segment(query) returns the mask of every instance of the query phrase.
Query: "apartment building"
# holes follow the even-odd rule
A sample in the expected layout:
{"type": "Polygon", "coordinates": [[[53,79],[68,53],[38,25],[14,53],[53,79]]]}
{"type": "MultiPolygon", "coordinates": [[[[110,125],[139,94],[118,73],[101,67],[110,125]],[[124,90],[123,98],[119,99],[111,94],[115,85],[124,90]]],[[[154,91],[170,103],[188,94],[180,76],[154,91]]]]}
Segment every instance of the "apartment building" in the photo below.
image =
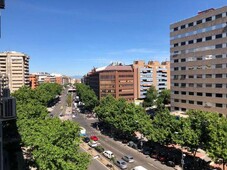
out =
{"type": "Polygon", "coordinates": [[[30,86],[33,90],[34,89],[38,86],[38,76],[33,74],[32,74],[29,75],[30,86]]]}
{"type": "Polygon", "coordinates": [[[227,35],[227,6],[217,9],[211,9],[200,12],[195,16],[170,25],[171,63],[171,89],[172,93],[171,98],[171,110],[174,111],[178,110],[184,112],[188,110],[193,109],[216,112],[227,115],[226,108],[227,110],[227,35]]]}
{"type": "Polygon", "coordinates": [[[85,84],[89,85],[95,92],[99,99],[108,95],[109,94],[113,95],[116,98],[123,98],[130,102],[134,102],[134,74],[132,66],[113,63],[111,65],[95,69],[94,69],[90,72],[84,77],[85,84]]]}
{"type": "Polygon", "coordinates": [[[21,87],[25,85],[29,85],[29,56],[28,56],[25,54],[18,52],[12,51],[8,51],[10,52],[4,52],[0,53],[0,71],[1,75],[5,78],[5,87],[2,88],[8,87],[12,92],[13,92],[17,90],[21,87]]]}
{"type": "Polygon", "coordinates": [[[159,92],[164,89],[170,89],[170,62],[166,61],[166,62],[159,63],[158,61],[149,61],[146,65],[144,61],[134,61],[133,65],[134,73],[134,90],[135,98],[138,99],[144,99],[146,96],[147,90],[153,85],[159,92]]]}

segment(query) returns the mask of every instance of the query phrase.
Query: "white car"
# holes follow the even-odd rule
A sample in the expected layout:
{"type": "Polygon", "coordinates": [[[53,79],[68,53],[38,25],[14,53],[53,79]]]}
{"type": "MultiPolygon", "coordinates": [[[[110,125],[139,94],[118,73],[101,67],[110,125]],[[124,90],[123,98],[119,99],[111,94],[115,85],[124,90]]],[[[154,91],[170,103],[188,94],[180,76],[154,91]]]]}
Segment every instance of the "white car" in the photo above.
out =
{"type": "Polygon", "coordinates": [[[72,118],[76,118],[76,115],[74,114],[72,114],[72,118]]]}
{"type": "Polygon", "coordinates": [[[148,170],[142,166],[137,166],[131,169],[132,170],[148,170]]]}
{"type": "Polygon", "coordinates": [[[92,140],[89,142],[88,141],[88,145],[93,148],[98,146],[97,142],[92,140]]]}
{"type": "Polygon", "coordinates": [[[103,152],[104,156],[110,159],[114,157],[114,155],[111,151],[107,150],[103,152]]]}

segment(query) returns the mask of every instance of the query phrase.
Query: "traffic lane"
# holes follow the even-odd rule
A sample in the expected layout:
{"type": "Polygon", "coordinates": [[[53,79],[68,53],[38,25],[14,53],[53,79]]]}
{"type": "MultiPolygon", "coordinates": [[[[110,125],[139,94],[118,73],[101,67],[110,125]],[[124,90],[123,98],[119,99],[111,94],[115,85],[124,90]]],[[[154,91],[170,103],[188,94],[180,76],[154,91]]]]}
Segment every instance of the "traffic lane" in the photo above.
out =
{"type": "Polygon", "coordinates": [[[65,89],[61,95],[60,101],[56,104],[52,112],[50,113],[57,117],[59,116],[59,114],[64,110],[61,110],[61,106],[63,106],[63,109],[66,103],[66,102],[67,88],[66,91],[65,89]]]}
{"type": "MultiPolygon", "coordinates": [[[[91,161],[90,166],[89,164],[88,170],[108,170],[108,168],[97,159],[93,159],[92,157],[91,161]]],[[[80,151],[85,152],[87,152],[82,148],[80,146],[80,151]]]]}
{"type": "Polygon", "coordinates": [[[165,166],[158,161],[151,158],[150,157],[143,154],[134,149],[122,144],[122,143],[115,141],[107,136],[103,135],[98,131],[91,127],[91,123],[93,123],[97,120],[91,119],[87,119],[86,121],[85,115],[78,115],[78,117],[77,121],[81,123],[81,127],[82,125],[87,131],[88,135],[95,135],[99,137],[100,139],[100,141],[99,141],[104,148],[107,149],[111,150],[115,154],[118,159],[122,157],[124,155],[129,154],[134,157],[135,161],[134,165],[132,166],[136,166],[141,165],[149,169],[153,169],[158,170],[162,169],[165,170],[173,170],[173,168],[165,166]]]}

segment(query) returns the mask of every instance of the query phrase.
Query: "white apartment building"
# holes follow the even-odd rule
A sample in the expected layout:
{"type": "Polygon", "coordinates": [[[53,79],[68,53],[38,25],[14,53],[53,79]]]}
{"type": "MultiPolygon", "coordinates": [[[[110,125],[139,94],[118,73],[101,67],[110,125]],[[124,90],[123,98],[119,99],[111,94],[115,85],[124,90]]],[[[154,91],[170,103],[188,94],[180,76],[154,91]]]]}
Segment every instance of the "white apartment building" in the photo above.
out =
{"type": "Polygon", "coordinates": [[[21,87],[25,85],[29,85],[29,56],[23,53],[12,51],[6,51],[8,52],[4,52],[0,53],[0,73],[4,80],[4,87],[8,87],[9,88],[11,92],[13,92],[17,90],[21,87]]]}

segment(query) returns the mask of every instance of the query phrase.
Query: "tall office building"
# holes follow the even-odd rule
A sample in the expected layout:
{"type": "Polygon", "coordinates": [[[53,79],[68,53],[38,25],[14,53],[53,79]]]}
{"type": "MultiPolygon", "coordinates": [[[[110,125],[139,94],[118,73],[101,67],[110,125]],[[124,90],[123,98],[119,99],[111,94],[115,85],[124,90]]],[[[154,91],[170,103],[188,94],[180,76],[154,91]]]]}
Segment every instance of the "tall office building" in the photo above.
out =
{"type": "Polygon", "coordinates": [[[3,77],[6,77],[6,80],[4,86],[9,88],[11,92],[13,92],[21,87],[25,85],[29,85],[29,57],[25,54],[19,52],[9,51],[11,52],[6,52],[0,53],[0,72],[3,77]]]}
{"type": "Polygon", "coordinates": [[[172,93],[171,98],[171,109],[174,110],[185,111],[193,109],[216,112],[221,113],[226,115],[227,103],[227,35],[227,6],[217,9],[211,9],[200,12],[195,16],[191,18],[175,23],[170,26],[171,62],[171,89],[172,93]]]}

